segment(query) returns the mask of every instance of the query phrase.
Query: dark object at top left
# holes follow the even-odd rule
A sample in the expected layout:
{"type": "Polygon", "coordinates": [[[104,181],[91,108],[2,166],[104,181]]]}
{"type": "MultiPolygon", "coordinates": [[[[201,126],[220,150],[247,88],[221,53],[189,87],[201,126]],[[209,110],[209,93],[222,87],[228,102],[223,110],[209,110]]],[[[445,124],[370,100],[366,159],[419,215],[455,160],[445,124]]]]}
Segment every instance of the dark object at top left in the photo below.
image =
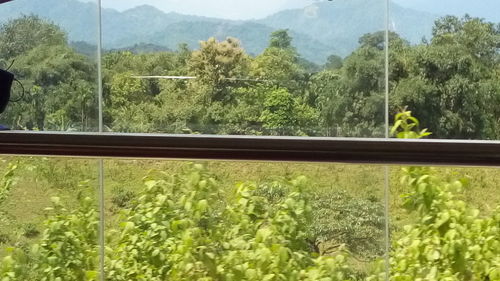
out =
{"type": "Polygon", "coordinates": [[[14,75],[11,73],[7,71],[0,69],[0,113],[4,112],[9,102],[10,97],[10,93],[13,81],[14,81],[14,75]]]}
{"type": "Polygon", "coordinates": [[[12,1],[13,0],[0,0],[0,4],[1,4],[12,1]]]}

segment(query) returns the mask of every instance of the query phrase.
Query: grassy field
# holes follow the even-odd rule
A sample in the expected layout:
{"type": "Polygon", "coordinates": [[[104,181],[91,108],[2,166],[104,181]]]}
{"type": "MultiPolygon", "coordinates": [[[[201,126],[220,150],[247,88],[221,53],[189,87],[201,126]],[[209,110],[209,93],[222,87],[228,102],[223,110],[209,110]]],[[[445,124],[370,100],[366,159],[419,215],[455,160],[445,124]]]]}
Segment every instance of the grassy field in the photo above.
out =
{"type": "MultiPolygon", "coordinates": [[[[0,162],[0,174],[4,171],[9,163],[17,163],[18,167],[15,173],[15,181],[11,191],[6,196],[6,201],[0,203],[0,258],[4,255],[8,247],[27,247],[39,239],[43,230],[43,222],[47,213],[45,209],[51,206],[51,197],[58,196],[68,206],[77,206],[77,197],[88,196],[96,198],[96,209],[98,205],[98,161],[93,159],[76,159],[17,157],[4,157],[0,162]]],[[[229,197],[236,183],[249,181],[259,183],[271,182],[277,180],[290,180],[298,176],[307,176],[309,183],[309,193],[327,194],[331,192],[343,192],[353,198],[371,200],[382,203],[384,196],[384,166],[301,163],[236,162],[201,161],[217,180],[222,191],[229,197]]],[[[180,161],[128,160],[113,160],[105,160],[105,198],[106,224],[109,229],[117,227],[120,210],[143,188],[143,177],[161,172],[172,174],[178,173],[186,166],[186,162],[180,161]]],[[[436,173],[445,178],[465,178],[469,183],[459,196],[476,208],[480,209],[483,214],[488,214],[500,204],[500,189],[498,185],[500,178],[500,170],[491,168],[444,168],[436,168],[436,173]]],[[[390,167],[390,220],[396,233],[399,226],[411,222],[411,218],[401,206],[401,195],[409,191],[399,183],[400,167],[390,167]]]]}

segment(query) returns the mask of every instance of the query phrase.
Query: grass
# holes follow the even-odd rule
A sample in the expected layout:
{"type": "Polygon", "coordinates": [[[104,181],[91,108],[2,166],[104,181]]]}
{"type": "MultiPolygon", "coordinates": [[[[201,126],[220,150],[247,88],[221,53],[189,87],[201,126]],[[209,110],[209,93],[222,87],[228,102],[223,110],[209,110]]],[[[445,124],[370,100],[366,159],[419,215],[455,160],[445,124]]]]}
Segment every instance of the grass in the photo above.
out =
{"type": "MultiPolygon", "coordinates": [[[[4,256],[5,248],[13,246],[26,246],[38,240],[43,229],[42,224],[46,215],[45,209],[51,206],[50,197],[59,196],[67,206],[76,206],[77,196],[90,196],[96,198],[96,209],[98,205],[97,193],[98,161],[90,159],[69,159],[20,157],[18,158],[5,158],[0,163],[0,174],[9,162],[18,161],[20,167],[16,172],[16,182],[6,201],[0,207],[0,257],[4,256]]],[[[223,190],[230,191],[238,182],[245,181],[259,182],[282,179],[290,179],[304,174],[309,180],[312,192],[343,191],[355,198],[377,198],[383,203],[384,189],[384,170],[382,166],[331,164],[267,162],[237,162],[205,161],[208,170],[215,175],[223,190]]],[[[116,227],[120,205],[130,199],[143,188],[142,178],[155,171],[170,173],[178,173],[187,162],[180,161],[126,160],[105,160],[105,189],[106,225],[111,228],[116,227]]],[[[437,173],[446,178],[468,178],[470,183],[460,195],[464,200],[481,210],[483,214],[488,214],[500,205],[500,190],[498,184],[500,177],[500,170],[491,168],[438,168],[437,173]]],[[[390,220],[395,227],[410,222],[411,218],[401,207],[400,195],[407,192],[406,187],[400,185],[398,178],[400,167],[390,167],[390,220]]]]}

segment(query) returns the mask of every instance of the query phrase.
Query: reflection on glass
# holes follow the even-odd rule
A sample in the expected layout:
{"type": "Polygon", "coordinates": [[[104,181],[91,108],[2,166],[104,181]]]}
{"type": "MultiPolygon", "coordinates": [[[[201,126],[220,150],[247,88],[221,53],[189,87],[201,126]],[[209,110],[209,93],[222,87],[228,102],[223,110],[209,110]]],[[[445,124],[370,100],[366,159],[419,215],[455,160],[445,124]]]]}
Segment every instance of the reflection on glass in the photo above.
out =
{"type": "Polygon", "coordinates": [[[70,131],[97,131],[97,47],[97,7],[95,1],[86,3],[75,1],[43,1],[17,0],[0,5],[0,68],[5,69],[11,66],[9,71],[13,73],[23,86],[14,82],[11,101],[5,113],[0,116],[0,124],[13,129],[70,131]]]}
{"type": "Polygon", "coordinates": [[[21,157],[2,157],[0,161],[0,279],[17,281],[62,280],[74,281],[89,280],[98,280],[99,257],[98,228],[99,222],[97,190],[96,167],[97,162],[88,160],[80,160],[21,157]]]}
{"type": "MultiPolygon", "coordinates": [[[[384,58],[385,0],[285,1],[235,1],[219,0],[203,1],[119,1],[103,0],[103,16],[105,125],[109,131],[227,134],[378,137],[384,135],[384,58]]],[[[498,139],[500,134],[498,109],[500,86],[499,79],[499,2],[495,0],[458,0],[430,1],[395,0],[390,2],[390,114],[407,106],[434,133],[433,138],[498,139]]],[[[0,68],[13,72],[24,86],[25,91],[15,82],[11,106],[0,116],[0,124],[16,129],[96,131],[97,125],[97,7],[95,1],[62,0],[49,2],[43,1],[17,0],[0,5],[0,68]]]]}

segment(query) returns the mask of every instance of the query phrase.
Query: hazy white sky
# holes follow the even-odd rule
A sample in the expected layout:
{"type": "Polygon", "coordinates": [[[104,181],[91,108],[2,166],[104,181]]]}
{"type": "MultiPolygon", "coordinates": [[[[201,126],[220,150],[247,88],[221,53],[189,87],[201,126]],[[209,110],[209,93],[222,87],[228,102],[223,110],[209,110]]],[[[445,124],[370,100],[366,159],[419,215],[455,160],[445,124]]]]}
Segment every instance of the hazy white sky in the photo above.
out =
{"type": "Polygon", "coordinates": [[[102,0],[102,6],[109,8],[114,8],[119,10],[123,10],[140,5],[149,4],[167,12],[173,11],[186,14],[193,14],[213,17],[235,19],[244,19],[261,18],[287,8],[295,8],[304,7],[319,0],[102,0]]]}

